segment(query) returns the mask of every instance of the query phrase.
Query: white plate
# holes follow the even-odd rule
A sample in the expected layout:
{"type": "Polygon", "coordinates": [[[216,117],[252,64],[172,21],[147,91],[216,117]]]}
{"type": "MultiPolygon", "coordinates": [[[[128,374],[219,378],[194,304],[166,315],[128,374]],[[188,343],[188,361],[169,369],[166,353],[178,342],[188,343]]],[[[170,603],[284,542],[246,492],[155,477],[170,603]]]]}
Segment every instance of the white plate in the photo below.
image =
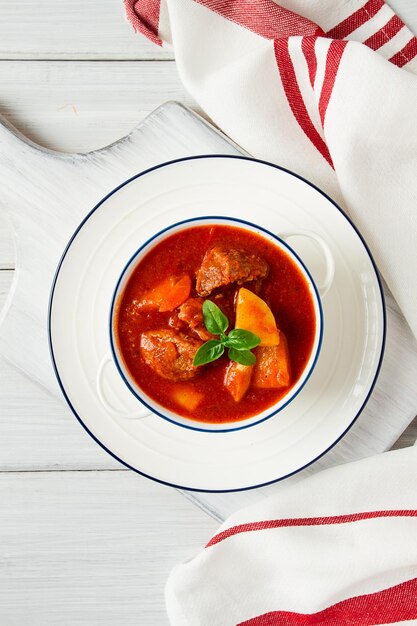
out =
{"type": "MultiPolygon", "coordinates": [[[[63,254],[52,288],[49,316],[49,332],[52,358],[59,383],[73,412],[92,437],[105,449],[122,463],[148,477],[181,488],[206,491],[244,490],[274,482],[301,470],[329,450],[347,431],[361,412],[374,386],[382,359],[385,335],[385,311],[382,291],[375,265],[363,239],[343,212],[322,192],[296,175],[271,164],[243,157],[213,155],[172,161],[139,174],[116,189],[100,202],[80,225],[63,254]],[[327,242],[333,254],[336,268],[333,285],[323,300],[324,334],[321,353],[313,374],[298,397],[277,415],[255,427],[231,432],[201,432],[179,427],[153,414],[139,421],[112,416],[102,405],[96,390],[97,371],[109,349],[109,311],[115,284],[130,257],[151,236],[171,224],[186,219],[205,215],[230,216],[248,220],[276,233],[303,230],[314,231],[327,242]]],[[[128,414],[137,412],[138,402],[122,380],[115,367],[110,365],[107,374],[112,403],[128,414]]],[[[310,242],[295,238],[290,242],[320,284],[321,258],[310,242]]]]}

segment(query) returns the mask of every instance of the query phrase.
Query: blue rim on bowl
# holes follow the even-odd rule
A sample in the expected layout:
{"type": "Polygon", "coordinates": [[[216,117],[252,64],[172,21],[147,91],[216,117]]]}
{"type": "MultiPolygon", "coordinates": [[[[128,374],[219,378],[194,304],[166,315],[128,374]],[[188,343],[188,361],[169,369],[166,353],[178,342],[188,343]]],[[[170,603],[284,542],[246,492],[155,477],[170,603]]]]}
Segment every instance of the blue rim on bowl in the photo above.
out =
{"type": "Polygon", "coordinates": [[[111,352],[114,363],[120,375],[130,391],[135,397],[154,414],[176,425],[193,430],[214,433],[220,433],[231,432],[249,428],[269,419],[278,413],[292,402],[304,387],[311,375],[317,362],[322,344],[324,320],[320,296],[316,285],[306,265],[292,248],[276,234],[252,222],[238,218],[223,216],[205,216],[186,219],[172,224],[157,232],[140,246],[130,258],[124,267],[115,286],[111,302],[109,320],[109,329],[111,352]],[[316,314],[318,313],[316,338],[311,356],[298,381],[280,401],[268,409],[261,412],[260,417],[256,415],[236,422],[229,422],[226,428],[221,424],[212,424],[194,420],[177,415],[173,411],[169,411],[151,399],[130,379],[122,360],[118,353],[114,332],[114,318],[117,300],[123,291],[121,287],[127,281],[129,276],[137,264],[136,262],[141,252],[151,250],[151,244],[156,244],[161,237],[180,227],[198,224],[215,224],[224,223],[250,227],[253,231],[265,234],[284,248],[288,254],[294,258],[305,274],[311,284],[314,293],[316,314]]]}

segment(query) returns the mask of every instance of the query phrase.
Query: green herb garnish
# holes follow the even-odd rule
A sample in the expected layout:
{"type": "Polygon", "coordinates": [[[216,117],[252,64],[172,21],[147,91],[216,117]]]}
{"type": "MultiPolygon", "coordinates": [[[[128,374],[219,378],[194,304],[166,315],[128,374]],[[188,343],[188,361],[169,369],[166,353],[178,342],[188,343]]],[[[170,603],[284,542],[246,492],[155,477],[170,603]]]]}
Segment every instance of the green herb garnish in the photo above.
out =
{"type": "Polygon", "coordinates": [[[211,339],[206,342],[197,350],[193,362],[194,366],[198,366],[206,364],[216,360],[222,356],[226,348],[228,348],[228,356],[231,360],[244,365],[253,365],[256,361],[256,357],[250,350],[260,344],[260,338],[252,332],[242,329],[232,329],[227,336],[226,331],[230,323],[227,318],[216,304],[210,300],[205,300],[202,308],[204,323],[206,328],[211,334],[219,336],[219,339],[211,339]]]}

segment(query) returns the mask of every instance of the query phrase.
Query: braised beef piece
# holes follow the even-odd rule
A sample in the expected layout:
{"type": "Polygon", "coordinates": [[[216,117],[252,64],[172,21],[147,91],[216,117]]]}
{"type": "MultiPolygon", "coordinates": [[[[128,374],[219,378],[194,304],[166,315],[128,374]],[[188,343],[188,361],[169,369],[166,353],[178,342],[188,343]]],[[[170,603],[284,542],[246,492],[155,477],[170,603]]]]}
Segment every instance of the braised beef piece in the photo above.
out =
{"type": "Polygon", "coordinates": [[[140,343],[141,354],[147,364],[158,374],[164,378],[175,381],[183,381],[188,380],[194,377],[200,372],[199,368],[193,366],[193,360],[196,352],[203,343],[196,338],[190,337],[171,329],[162,329],[160,330],[151,330],[142,333],[140,343]]]}
{"type": "Polygon", "coordinates": [[[257,254],[242,250],[231,249],[218,245],[207,251],[203,259],[202,264],[196,275],[196,289],[199,295],[204,296],[208,296],[215,288],[227,286],[232,283],[242,284],[246,282],[264,278],[267,274],[269,270],[268,264],[257,254]]]}
{"type": "Polygon", "coordinates": [[[171,314],[168,321],[168,325],[172,328],[178,331],[181,331],[186,332],[187,328],[187,326],[179,317],[179,309],[175,309],[171,314]]]}
{"type": "Polygon", "coordinates": [[[178,318],[188,325],[188,327],[204,341],[214,338],[214,336],[205,328],[202,310],[202,308],[204,301],[202,298],[189,298],[179,307],[178,318]]]}
{"type": "Polygon", "coordinates": [[[178,315],[179,319],[187,323],[190,328],[194,328],[202,324],[203,324],[203,317],[202,308],[204,301],[202,298],[188,298],[179,308],[178,315]]]}

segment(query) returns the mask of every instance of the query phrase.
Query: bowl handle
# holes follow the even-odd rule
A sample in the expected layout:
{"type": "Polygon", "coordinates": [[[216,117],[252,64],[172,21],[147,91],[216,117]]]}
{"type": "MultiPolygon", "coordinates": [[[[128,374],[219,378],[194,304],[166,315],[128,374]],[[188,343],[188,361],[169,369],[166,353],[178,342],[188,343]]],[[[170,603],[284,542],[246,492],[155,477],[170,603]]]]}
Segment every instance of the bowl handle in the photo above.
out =
{"type": "Polygon", "coordinates": [[[297,236],[304,237],[314,240],[319,246],[323,254],[326,266],[326,271],[325,276],[321,284],[316,285],[321,297],[323,298],[329,290],[333,282],[335,271],[335,264],[333,255],[328,245],[321,236],[311,231],[305,230],[289,232],[279,234],[279,237],[286,242],[289,238],[297,236]]]}
{"type": "Polygon", "coordinates": [[[108,365],[113,362],[113,360],[110,352],[108,352],[101,361],[97,372],[96,381],[96,388],[98,397],[103,406],[110,415],[121,418],[130,419],[141,419],[150,415],[151,413],[148,408],[144,406],[136,411],[124,411],[113,406],[106,395],[105,388],[105,371],[108,365]]]}

